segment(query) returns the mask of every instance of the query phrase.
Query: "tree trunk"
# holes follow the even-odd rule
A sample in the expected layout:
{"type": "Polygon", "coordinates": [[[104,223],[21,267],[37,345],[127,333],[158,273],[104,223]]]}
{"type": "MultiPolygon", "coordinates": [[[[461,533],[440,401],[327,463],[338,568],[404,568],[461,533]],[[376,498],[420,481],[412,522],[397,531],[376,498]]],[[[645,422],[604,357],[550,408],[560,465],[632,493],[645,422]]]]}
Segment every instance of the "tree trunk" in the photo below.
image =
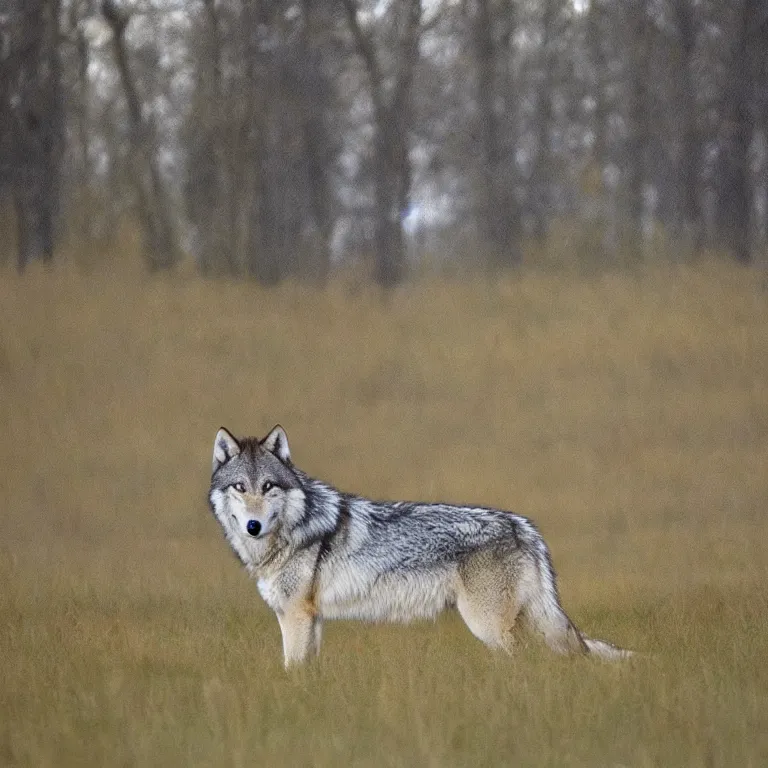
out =
{"type": "Polygon", "coordinates": [[[607,136],[609,108],[606,90],[606,57],[604,43],[606,37],[604,20],[605,10],[603,3],[598,0],[591,0],[587,18],[587,38],[592,74],[592,97],[594,101],[594,109],[592,121],[593,142],[591,154],[591,167],[585,190],[586,194],[595,198],[595,225],[600,233],[600,247],[605,255],[612,254],[616,247],[616,223],[612,213],[611,200],[613,193],[606,181],[606,170],[610,161],[607,136]]]}
{"type": "Polygon", "coordinates": [[[222,112],[225,108],[222,83],[222,41],[218,14],[214,0],[204,0],[204,27],[202,33],[202,50],[198,60],[195,102],[199,132],[194,135],[190,152],[194,165],[188,170],[187,185],[187,201],[189,213],[196,233],[199,268],[203,274],[220,273],[235,274],[238,270],[233,241],[230,235],[226,212],[225,163],[225,144],[227,136],[222,134],[222,112]]]}
{"type": "Polygon", "coordinates": [[[375,277],[378,283],[384,287],[392,287],[404,279],[406,251],[401,222],[401,216],[407,204],[407,184],[403,167],[407,148],[402,146],[403,137],[395,124],[400,118],[390,109],[380,107],[376,115],[375,160],[375,217],[374,221],[375,277]]]}
{"type": "Polygon", "coordinates": [[[703,246],[703,236],[699,176],[702,159],[694,74],[694,57],[696,42],[696,30],[691,0],[677,0],[676,11],[681,59],[681,101],[680,108],[683,124],[683,146],[680,171],[683,229],[684,236],[695,254],[699,254],[703,246]]]}
{"type": "Polygon", "coordinates": [[[505,188],[500,182],[499,174],[503,161],[499,136],[500,130],[498,113],[496,107],[496,83],[497,55],[494,43],[493,24],[490,0],[477,0],[474,24],[474,48],[477,76],[477,95],[482,147],[480,208],[479,212],[480,230],[484,246],[489,249],[489,265],[493,267],[515,266],[521,262],[521,254],[516,238],[518,231],[519,214],[514,198],[514,189],[505,188]]]}
{"type": "Polygon", "coordinates": [[[139,197],[139,208],[145,232],[145,256],[150,270],[169,268],[174,265],[178,257],[167,195],[157,163],[154,150],[154,141],[142,116],[140,98],[130,70],[124,34],[130,18],[126,12],[116,6],[113,0],[104,0],[101,12],[113,31],[113,53],[126,100],[130,122],[133,157],[139,197]]]}
{"type": "Polygon", "coordinates": [[[645,201],[644,197],[646,178],[647,154],[647,146],[649,138],[649,111],[650,107],[648,89],[649,63],[649,27],[647,17],[647,0],[631,0],[629,9],[630,21],[628,28],[631,36],[629,43],[632,48],[632,71],[629,98],[629,136],[626,161],[628,170],[627,186],[629,217],[631,226],[632,249],[637,259],[641,257],[644,232],[643,221],[645,210],[645,201]]]}
{"type": "Polygon", "coordinates": [[[755,75],[763,55],[762,38],[768,25],[765,9],[755,0],[742,0],[737,33],[734,38],[732,61],[733,76],[730,90],[732,102],[730,121],[731,125],[730,157],[731,183],[728,192],[728,210],[731,223],[731,242],[735,259],[741,264],[751,264],[753,259],[751,216],[753,189],[749,159],[749,148],[756,129],[755,112],[756,83],[755,75]]]}
{"type": "Polygon", "coordinates": [[[0,107],[4,116],[2,129],[10,135],[6,138],[7,156],[3,159],[14,200],[17,222],[17,268],[22,272],[28,263],[37,258],[49,263],[53,257],[55,241],[55,227],[58,210],[64,122],[61,94],[60,27],[60,0],[33,0],[18,7],[10,18],[15,22],[12,35],[8,37],[0,88],[0,107]]]}
{"type": "Polygon", "coordinates": [[[318,234],[319,262],[319,277],[323,280],[329,275],[331,256],[331,241],[333,225],[331,210],[332,189],[330,184],[328,163],[329,149],[329,138],[327,134],[325,119],[326,102],[324,98],[326,89],[319,74],[320,57],[312,41],[312,0],[302,0],[303,17],[300,36],[300,54],[306,66],[301,75],[304,86],[302,96],[304,150],[306,158],[307,179],[309,190],[311,219],[318,234]]]}
{"type": "Polygon", "coordinates": [[[350,28],[359,54],[366,66],[374,115],[374,224],[375,278],[382,287],[389,288],[403,280],[406,270],[406,250],[401,219],[408,205],[411,185],[411,167],[409,155],[409,135],[411,124],[411,92],[420,34],[421,12],[420,0],[408,0],[403,7],[405,16],[398,41],[397,68],[392,78],[383,74],[371,37],[360,27],[355,0],[343,0],[350,28]]]}
{"type": "MultiPolygon", "coordinates": [[[[245,211],[246,233],[244,260],[248,275],[267,286],[277,284],[283,277],[279,233],[280,213],[277,201],[278,191],[270,183],[269,163],[271,153],[281,149],[273,143],[270,128],[279,109],[277,93],[272,88],[272,83],[279,83],[279,74],[272,57],[258,45],[258,28],[269,23],[270,13],[267,3],[252,3],[244,6],[243,31],[245,38],[246,73],[243,83],[244,93],[239,95],[246,105],[244,122],[241,127],[242,134],[240,162],[244,168],[243,175],[247,179],[249,192],[245,211]]],[[[239,190],[236,186],[231,192],[239,197],[239,190]]]]}
{"type": "Polygon", "coordinates": [[[534,219],[534,236],[542,243],[547,237],[551,212],[551,156],[550,135],[553,119],[552,100],[554,87],[552,46],[554,37],[554,28],[558,9],[557,0],[545,0],[541,25],[542,40],[541,47],[541,83],[536,126],[537,150],[532,189],[534,201],[533,209],[534,219]]]}

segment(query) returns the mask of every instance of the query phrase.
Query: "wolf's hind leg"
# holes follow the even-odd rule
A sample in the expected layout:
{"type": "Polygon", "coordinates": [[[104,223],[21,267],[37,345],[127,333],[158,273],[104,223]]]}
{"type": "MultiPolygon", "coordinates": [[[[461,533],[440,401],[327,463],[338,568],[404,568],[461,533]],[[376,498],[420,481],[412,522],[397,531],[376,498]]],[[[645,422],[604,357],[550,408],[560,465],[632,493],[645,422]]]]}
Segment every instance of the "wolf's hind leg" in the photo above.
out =
{"type": "Polygon", "coordinates": [[[478,567],[464,567],[456,597],[456,606],[462,618],[472,633],[490,648],[501,649],[511,653],[515,644],[514,628],[520,607],[518,596],[514,590],[505,589],[496,572],[484,569],[481,562],[477,562],[478,567]]]}
{"type": "Polygon", "coordinates": [[[288,610],[277,615],[280,626],[283,640],[284,662],[286,669],[294,665],[304,662],[313,650],[319,651],[319,631],[317,627],[319,621],[315,615],[302,607],[293,606],[288,610]]]}
{"type": "Polygon", "coordinates": [[[498,625],[490,614],[482,609],[482,606],[475,605],[471,599],[461,595],[457,601],[457,608],[463,620],[474,636],[491,648],[504,648],[502,633],[498,625]]]}

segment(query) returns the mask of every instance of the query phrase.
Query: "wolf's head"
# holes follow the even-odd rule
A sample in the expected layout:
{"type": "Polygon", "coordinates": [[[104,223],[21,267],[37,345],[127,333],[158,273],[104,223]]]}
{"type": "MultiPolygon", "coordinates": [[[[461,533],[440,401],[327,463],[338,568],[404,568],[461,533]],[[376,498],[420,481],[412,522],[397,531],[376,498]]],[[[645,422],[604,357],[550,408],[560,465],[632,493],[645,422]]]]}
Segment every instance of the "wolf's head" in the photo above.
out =
{"type": "Polygon", "coordinates": [[[232,547],[246,566],[258,567],[273,547],[275,538],[286,523],[303,509],[304,496],[298,476],[292,467],[287,437],[282,427],[277,426],[262,440],[251,438],[236,439],[224,427],[218,431],[214,443],[211,485],[209,495],[210,505],[232,547]]]}

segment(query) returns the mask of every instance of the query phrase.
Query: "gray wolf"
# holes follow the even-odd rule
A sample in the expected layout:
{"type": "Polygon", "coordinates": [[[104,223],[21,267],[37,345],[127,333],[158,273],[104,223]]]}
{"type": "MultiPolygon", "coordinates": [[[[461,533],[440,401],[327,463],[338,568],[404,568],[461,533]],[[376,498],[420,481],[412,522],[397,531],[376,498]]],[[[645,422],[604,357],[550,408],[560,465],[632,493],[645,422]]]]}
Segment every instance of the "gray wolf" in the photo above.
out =
{"type": "Polygon", "coordinates": [[[456,608],[472,633],[489,647],[512,651],[514,626],[520,621],[542,637],[551,650],[565,654],[589,654],[608,659],[624,658],[632,654],[609,643],[588,638],[579,631],[562,609],[549,550],[534,524],[524,517],[497,509],[436,503],[379,502],[343,492],[304,473],[293,464],[285,431],[278,424],[264,439],[236,438],[222,427],[215,437],[209,502],[232,548],[256,583],[263,598],[276,614],[281,628],[286,669],[319,652],[324,619],[351,619],[406,622],[422,618],[434,618],[445,608],[456,608]]]}

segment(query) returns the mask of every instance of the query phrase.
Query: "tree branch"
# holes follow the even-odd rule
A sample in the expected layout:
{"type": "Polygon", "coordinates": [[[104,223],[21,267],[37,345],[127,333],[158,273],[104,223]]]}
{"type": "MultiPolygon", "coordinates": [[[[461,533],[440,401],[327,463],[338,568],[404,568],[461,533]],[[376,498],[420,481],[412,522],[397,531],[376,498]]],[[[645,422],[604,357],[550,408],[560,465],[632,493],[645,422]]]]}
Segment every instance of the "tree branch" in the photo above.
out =
{"type": "Polygon", "coordinates": [[[358,8],[355,0],[341,0],[347,15],[349,25],[359,54],[363,59],[371,81],[372,89],[372,96],[375,102],[379,99],[382,80],[381,72],[371,36],[361,28],[357,15],[358,8]]]}

